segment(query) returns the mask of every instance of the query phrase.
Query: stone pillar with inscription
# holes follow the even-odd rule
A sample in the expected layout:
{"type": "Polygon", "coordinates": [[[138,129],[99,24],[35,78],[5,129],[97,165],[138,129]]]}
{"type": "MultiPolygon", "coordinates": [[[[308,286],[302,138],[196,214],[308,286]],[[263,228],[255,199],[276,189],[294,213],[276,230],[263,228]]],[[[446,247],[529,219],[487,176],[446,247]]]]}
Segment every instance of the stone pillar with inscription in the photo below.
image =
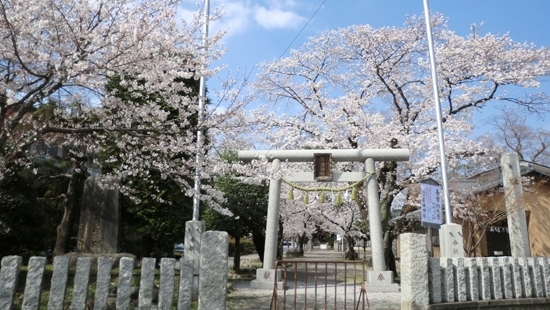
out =
{"type": "Polygon", "coordinates": [[[439,231],[440,241],[440,245],[441,257],[447,257],[451,258],[455,257],[464,257],[463,246],[462,226],[454,223],[447,224],[441,225],[441,229],[439,231]]]}
{"type": "Polygon", "coordinates": [[[201,239],[205,229],[204,222],[200,221],[187,221],[185,231],[185,248],[184,255],[186,260],[192,262],[193,266],[192,293],[193,299],[196,299],[198,295],[199,278],[200,268],[201,246],[201,239]]]}
{"type": "Polygon", "coordinates": [[[501,158],[501,163],[503,179],[503,184],[505,189],[506,207],[508,215],[507,219],[510,242],[511,253],[513,257],[527,257],[531,256],[529,237],[527,229],[527,224],[524,204],[523,201],[523,191],[521,181],[521,176],[519,162],[517,154],[503,154],[501,158]]]}
{"type": "Polygon", "coordinates": [[[91,177],[85,181],[83,194],[79,228],[77,243],[77,252],[84,253],[94,253],[98,254],[117,253],[118,247],[119,222],[120,218],[118,200],[118,190],[111,184],[106,188],[100,187],[95,178],[91,177]]]}

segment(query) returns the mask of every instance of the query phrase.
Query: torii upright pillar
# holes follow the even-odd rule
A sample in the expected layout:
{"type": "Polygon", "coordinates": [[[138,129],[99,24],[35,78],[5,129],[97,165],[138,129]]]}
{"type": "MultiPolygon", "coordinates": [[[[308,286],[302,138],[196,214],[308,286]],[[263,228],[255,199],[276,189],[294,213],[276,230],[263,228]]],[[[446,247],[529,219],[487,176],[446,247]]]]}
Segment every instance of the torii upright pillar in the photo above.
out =
{"type": "MultiPolygon", "coordinates": [[[[313,162],[314,153],[330,153],[334,162],[364,162],[366,173],[375,172],[375,161],[407,161],[409,157],[409,149],[386,149],[372,150],[360,149],[338,150],[331,149],[327,150],[293,150],[249,151],[239,151],[239,160],[248,161],[264,157],[272,162],[272,176],[270,181],[268,209],[266,228],[266,238],[264,255],[263,268],[257,269],[256,280],[251,281],[251,288],[264,289],[273,289],[275,273],[280,271],[275,270],[275,264],[277,249],[277,235],[278,228],[281,179],[274,177],[279,169],[280,161],[295,162],[313,162]]],[[[386,270],[383,245],[383,235],[381,221],[377,179],[373,176],[367,180],[367,186],[369,217],[369,225],[373,264],[373,270],[368,272],[369,291],[397,291],[398,287],[393,281],[392,272],[386,270]]],[[[361,179],[344,173],[335,173],[330,182],[357,181],[361,179]]],[[[311,182],[313,182],[313,173],[311,173],[311,182]]],[[[279,272],[277,279],[282,279],[279,272]]],[[[282,288],[282,281],[279,286],[282,288]]],[[[302,177],[301,181],[306,181],[302,177]]]]}
{"type": "MultiPolygon", "coordinates": [[[[269,191],[268,212],[266,222],[266,236],[264,254],[263,268],[257,270],[256,275],[257,273],[256,279],[263,279],[255,282],[250,286],[254,286],[257,282],[261,287],[257,288],[263,288],[264,284],[260,282],[269,282],[271,286],[269,289],[273,288],[274,275],[277,252],[278,224],[279,222],[281,179],[274,178],[273,175],[279,171],[280,160],[275,158],[272,162],[272,167],[271,171],[272,175],[269,186],[269,191]]],[[[280,271],[276,278],[282,281],[280,271]]]]}
{"type": "MultiPolygon", "coordinates": [[[[378,183],[376,177],[370,177],[367,181],[367,199],[369,219],[369,227],[371,246],[371,250],[373,270],[367,272],[367,280],[368,284],[367,291],[397,292],[399,289],[398,285],[393,282],[393,272],[386,267],[385,261],[382,226],[378,183]]],[[[375,161],[371,158],[365,159],[365,171],[368,173],[375,173],[375,161]]]]}

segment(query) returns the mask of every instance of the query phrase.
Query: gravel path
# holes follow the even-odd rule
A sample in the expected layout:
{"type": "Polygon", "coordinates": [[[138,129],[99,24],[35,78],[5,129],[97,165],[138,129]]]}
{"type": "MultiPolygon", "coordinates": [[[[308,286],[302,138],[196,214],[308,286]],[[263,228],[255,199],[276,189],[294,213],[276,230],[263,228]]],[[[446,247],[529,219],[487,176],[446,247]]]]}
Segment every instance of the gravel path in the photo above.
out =
{"type": "MultiPolygon", "coordinates": [[[[228,294],[227,303],[227,309],[232,310],[267,310],[271,309],[273,290],[268,290],[250,289],[250,280],[236,279],[230,281],[234,290],[228,294]]],[[[401,293],[389,293],[367,292],[367,304],[364,309],[379,309],[387,310],[400,309],[401,297],[401,293]]],[[[306,252],[305,260],[328,260],[341,259],[342,253],[331,251],[314,251],[312,252],[306,252]]],[[[298,283],[297,296],[297,309],[303,309],[304,289],[303,291],[303,283],[298,283]]],[[[294,309],[294,289],[287,290],[286,309],[294,309]]],[[[327,309],[334,309],[334,294],[333,294],[334,283],[328,290],[327,299],[327,309]]],[[[343,284],[338,285],[337,309],[344,309],[343,294],[343,284]]],[[[348,298],[346,304],[346,309],[355,309],[353,306],[353,285],[348,285],[348,298]]],[[[313,304],[313,288],[308,284],[308,296],[307,309],[314,309],[313,304]]],[[[318,292],[317,309],[324,309],[324,299],[323,292],[318,292]]],[[[283,290],[279,290],[279,302],[282,303],[283,290]]],[[[283,305],[279,305],[279,309],[283,309],[283,305]]],[[[318,290],[324,291],[324,287],[318,290]]]]}
{"type": "MultiPolygon", "coordinates": [[[[271,290],[266,290],[250,289],[250,280],[241,280],[239,281],[232,282],[234,290],[228,295],[227,304],[227,309],[234,310],[266,310],[270,309],[273,291],[271,290]]],[[[401,295],[400,293],[385,293],[367,292],[368,305],[370,305],[370,309],[391,310],[396,310],[400,309],[401,295]]],[[[288,297],[286,309],[292,309],[292,297],[288,297]]],[[[329,299],[327,309],[334,309],[333,299],[329,299]]],[[[338,303],[338,309],[343,309],[342,303],[338,303]]],[[[352,305],[348,302],[347,307],[349,309],[353,309],[352,305]]],[[[308,309],[313,309],[313,305],[309,306],[311,301],[308,304],[308,309]]],[[[369,307],[365,305],[365,309],[369,309],[369,307]]],[[[283,309],[281,305],[278,309],[283,309]]]]}

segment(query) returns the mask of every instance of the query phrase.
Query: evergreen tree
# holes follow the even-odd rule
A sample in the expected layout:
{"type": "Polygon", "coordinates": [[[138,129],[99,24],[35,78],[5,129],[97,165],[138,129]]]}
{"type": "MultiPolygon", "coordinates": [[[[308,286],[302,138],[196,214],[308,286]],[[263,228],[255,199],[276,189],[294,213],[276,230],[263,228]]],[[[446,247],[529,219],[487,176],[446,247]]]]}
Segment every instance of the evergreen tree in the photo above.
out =
{"type": "MultiPolygon", "coordinates": [[[[215,179],[212,186],[224,193],[225,201],[220,205],[232,212],[232,216],[228,216],[220,213],[210,208],[206,210],[203,219],[207,229],[227,231],[235,240],[234,267],[236,271],[240,271],[240,238],[250,236],[262,261],[265,247],[265,231],[269,193],[269,187],[265,181],[258,184],[247,184],[238,179],[238,175],[226,174],[215,179]]],[[[232,161],[236,160],[236,154],[226,154],[221,157],[227,160],[232,161]]]]}

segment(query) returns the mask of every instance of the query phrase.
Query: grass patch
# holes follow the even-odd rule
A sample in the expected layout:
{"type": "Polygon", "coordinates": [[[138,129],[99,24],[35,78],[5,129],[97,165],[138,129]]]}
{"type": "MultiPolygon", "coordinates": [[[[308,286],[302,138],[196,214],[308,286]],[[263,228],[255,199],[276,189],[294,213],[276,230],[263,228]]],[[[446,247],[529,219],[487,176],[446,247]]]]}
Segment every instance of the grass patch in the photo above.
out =
{"type": "Polygon", "coordinates": [[[249,259],[241,262],[240,266],[240,270],[238,272],[231,268],[229,269],[228,274],[228,278],[231,279],[254,279],[256,275],[256,269],[261,268],[262,264],[260,260],[258,259],[249,259]]]}

